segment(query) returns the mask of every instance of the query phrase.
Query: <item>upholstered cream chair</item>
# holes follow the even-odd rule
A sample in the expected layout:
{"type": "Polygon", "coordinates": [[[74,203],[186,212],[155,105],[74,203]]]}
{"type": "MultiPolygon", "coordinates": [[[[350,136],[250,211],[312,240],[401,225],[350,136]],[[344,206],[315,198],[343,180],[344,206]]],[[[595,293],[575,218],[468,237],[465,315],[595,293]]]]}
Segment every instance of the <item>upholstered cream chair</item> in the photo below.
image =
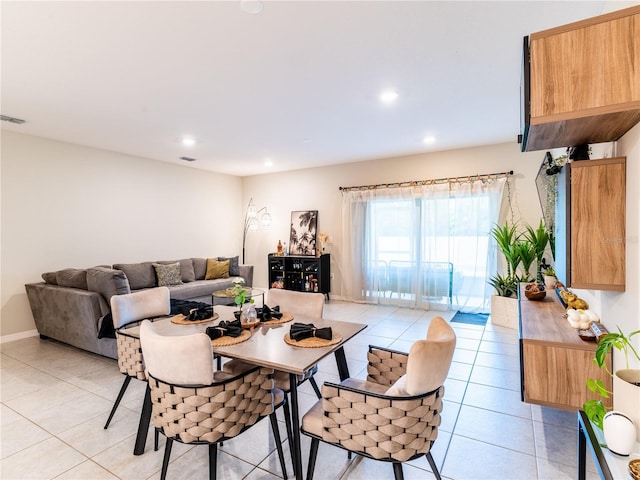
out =
{"type": "Polygon", "coordinates": [[[207,444],[209,448],[209,479],[216,479],[217,444],[240,434],[265,417],[269,415],[284,478],[287,479],[284,456],[275,413],[275,409],[286,401],[283,392],[273,388],[272,369],[256,367],[237,376],[214,370],[214,360],[211,339],[204,333],[182,336],[162,336],[156,332],[152,322],[144,321],[140,329],[140,338],[145,359],[151,396],[153,421],[156,428],[167,438],[161,473],[161,480],[166,478],[173,440],[188,444],[207,444]]]}
{"type": "Polygon", "coordinates": [[[396,480],[403,479],[402,464],[425,455],[437,479],[441,478],[430,451],[431,447],[436,438],[443,404],[444,389],[443,384],[448,374],[456,343],[455,333],[448,323],[439,316],[431,320],[426,339],[415,342],[407,354],[383,348],[370,346],[368,354],[368,380],[347,379],[340,384],[325,383],[322,388],[322,400],[316,403],[302,418],[302,432],[311,437],[311,444],[307,480],[312,480],[320,440],[366,457],[392,463],[396,480]]]}
{"type": "Polygon", "coordinates": [[[116,338],[119,370],[125,377],[121,388],[104,428],[107,429],[132,378],[146,382],[144,363],[139,339],[121,332],[123,328],[135,322],[150,318],[169,315],[170,311],[170,293],[168,287],[158,287],[132,293],[112,296],[110,302],[114,328],[116,332],[116,338]]]}

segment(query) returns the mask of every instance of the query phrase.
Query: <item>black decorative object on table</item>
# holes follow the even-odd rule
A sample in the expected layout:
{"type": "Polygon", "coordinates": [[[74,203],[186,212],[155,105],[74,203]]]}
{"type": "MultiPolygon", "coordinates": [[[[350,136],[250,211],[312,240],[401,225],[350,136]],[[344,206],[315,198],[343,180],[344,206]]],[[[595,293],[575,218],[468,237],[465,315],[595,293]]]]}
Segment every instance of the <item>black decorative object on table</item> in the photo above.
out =
{"type": "Polygon", "coordinates": [[[214,313],[213,306],[205,306],[207,307],[196,308],[189,310],[188,314],[184,314],[187,320],[192,321],[199,321],[208,319],[213,317],[214,313]]]}
{"type": "Polygon", "coordinates": [[[275,318],[276,319],[281,319],[283,315],[280,311],[280,307],[278,306],[271,308],[265,305],[261,308],[257,308],[257,315],[261,322],[265,322],[275,318]]]}
{"type": "Polygon", "coordinates": [[[323,339],[328,340],[332,340],[332,331],[331,327],[320,328],[316,328],[314,324],[295,323],[291,326],[290,333],[290,338],[295,341],[303,340],[304,339],[314,337],[323,339]]]}
{"type": "Polygon", "coordinates": [[[237,337],[241,335],[243,330],[241,323],[238,319],[234,321],[221,321],[217,326],[207,327],[206,334],[213,340],[224,336],[237,337]]]}

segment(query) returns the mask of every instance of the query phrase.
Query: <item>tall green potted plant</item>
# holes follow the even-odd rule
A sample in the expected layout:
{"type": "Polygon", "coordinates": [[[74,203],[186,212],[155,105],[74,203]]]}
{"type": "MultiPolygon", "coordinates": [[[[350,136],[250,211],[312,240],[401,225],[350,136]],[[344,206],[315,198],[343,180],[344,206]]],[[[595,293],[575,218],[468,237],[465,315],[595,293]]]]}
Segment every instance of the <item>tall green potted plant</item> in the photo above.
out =
{"type": "Polygon", "coordinates": [[[535,229],[528,224],[523,234],[524,238],[526,239],[530,246],[536,262],[536,279],[537,283],[543,283],[541,270],[541,266],[546,249],[550,241],[550,237],[542,219],[540,219],[539,226],[535,229]]]}
{"type": "Polygon", "coordinates": [[[516,224],[510,225],[507,221],[503,226],[495,225],[490,232],[504,258],[506,265],[506,275],[502,275],[497,273],[489,278],[488,283],[495,289],[497,294],[492,296],[491,303],[491,322],[496,325],[504,326],[510,328],[517,328],[517,288],[519,280],[516,273],[521,262],[520,252],[517,246],[519,236],[516,224]]]}

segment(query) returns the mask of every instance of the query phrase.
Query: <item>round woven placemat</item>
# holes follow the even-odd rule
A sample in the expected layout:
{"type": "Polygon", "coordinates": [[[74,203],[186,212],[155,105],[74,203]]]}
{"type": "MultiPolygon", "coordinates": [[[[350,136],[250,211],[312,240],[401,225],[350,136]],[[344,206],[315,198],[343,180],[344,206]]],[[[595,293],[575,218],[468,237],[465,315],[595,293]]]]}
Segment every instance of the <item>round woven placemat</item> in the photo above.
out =
{"type": "Polygon", "coordinates": [[[260,322],[260,324],[265,325],[270,325],[281,324],[289,322],[293,320],[294,318],[293,314],[288,312],[282,312],[282,316],[280,319],[274,318],[270,320],[264,322],[260,322]]]}
{"type": "Polygon", "coordinates": [[[285,343],[294,346],[306,348],[317,348],[324,347],[336,344],[342,341],[342,336],[336,332],[332,332],[332,340],[327,340],[315,337],[311,337],[303,339],[298,341],[292,340],[289,333],[285,334],[284,339],[285,343]]]}
{"type": "Polygon", "coordinates": [[[251,331],[247,329],[243,329],[241,336],[235,337],[225,336],[214,339],[212,342],[213,347],[218,347],[229,346],[241,343],[247,341],[252,336],[251,331]]]}
{"type": "Polygon", "coordinates": [[[630,474],[632,479],[635,480],[640,480],[640,459],[637,459],[629,461],[628,468],[630,474]]]}
{"type": "Polygon", "coordinates": [[[219,315],[215,312],[212,317],[207,319],[190,321],[184,315],[180,314],[175,316],[171,318],[171,322],[175,324],[184,325],[189,325],[200,324],[210,322],[218,319],[219,315]]]}

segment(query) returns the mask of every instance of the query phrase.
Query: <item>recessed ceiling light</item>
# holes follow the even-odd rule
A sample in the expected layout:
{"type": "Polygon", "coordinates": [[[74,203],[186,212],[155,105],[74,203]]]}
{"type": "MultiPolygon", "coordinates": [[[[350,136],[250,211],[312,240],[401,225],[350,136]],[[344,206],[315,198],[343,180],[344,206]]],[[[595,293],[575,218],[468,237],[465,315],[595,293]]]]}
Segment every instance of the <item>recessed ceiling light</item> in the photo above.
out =
{"type": "Polygon", "coordinates": [[[428,144],[433,144],[435,141],[436,140],[434,136],[427,136],[423,138],[423,143],[428,144]]]}
{"type": "Polygon", "coordinates": [[[382,103],[389,104],[395,102],[398,97],[398,93],[396,91],[392,90],[385,90],[380,94],[379,98],[382,103]]]}
{"type": "Polygon", "coordinates": [[[258,0],[241,0],[240,4],[243,11],[250,14],[258,14],[262,12],[263,8],[263,3],[258,0]]]}
{"type": "Polygon", "coordinates": [[[190,137],[183,137],[182,142],[183,145],[189,147],[196,145],[194,144],[196,143],[194,138],[190,137]]]}

